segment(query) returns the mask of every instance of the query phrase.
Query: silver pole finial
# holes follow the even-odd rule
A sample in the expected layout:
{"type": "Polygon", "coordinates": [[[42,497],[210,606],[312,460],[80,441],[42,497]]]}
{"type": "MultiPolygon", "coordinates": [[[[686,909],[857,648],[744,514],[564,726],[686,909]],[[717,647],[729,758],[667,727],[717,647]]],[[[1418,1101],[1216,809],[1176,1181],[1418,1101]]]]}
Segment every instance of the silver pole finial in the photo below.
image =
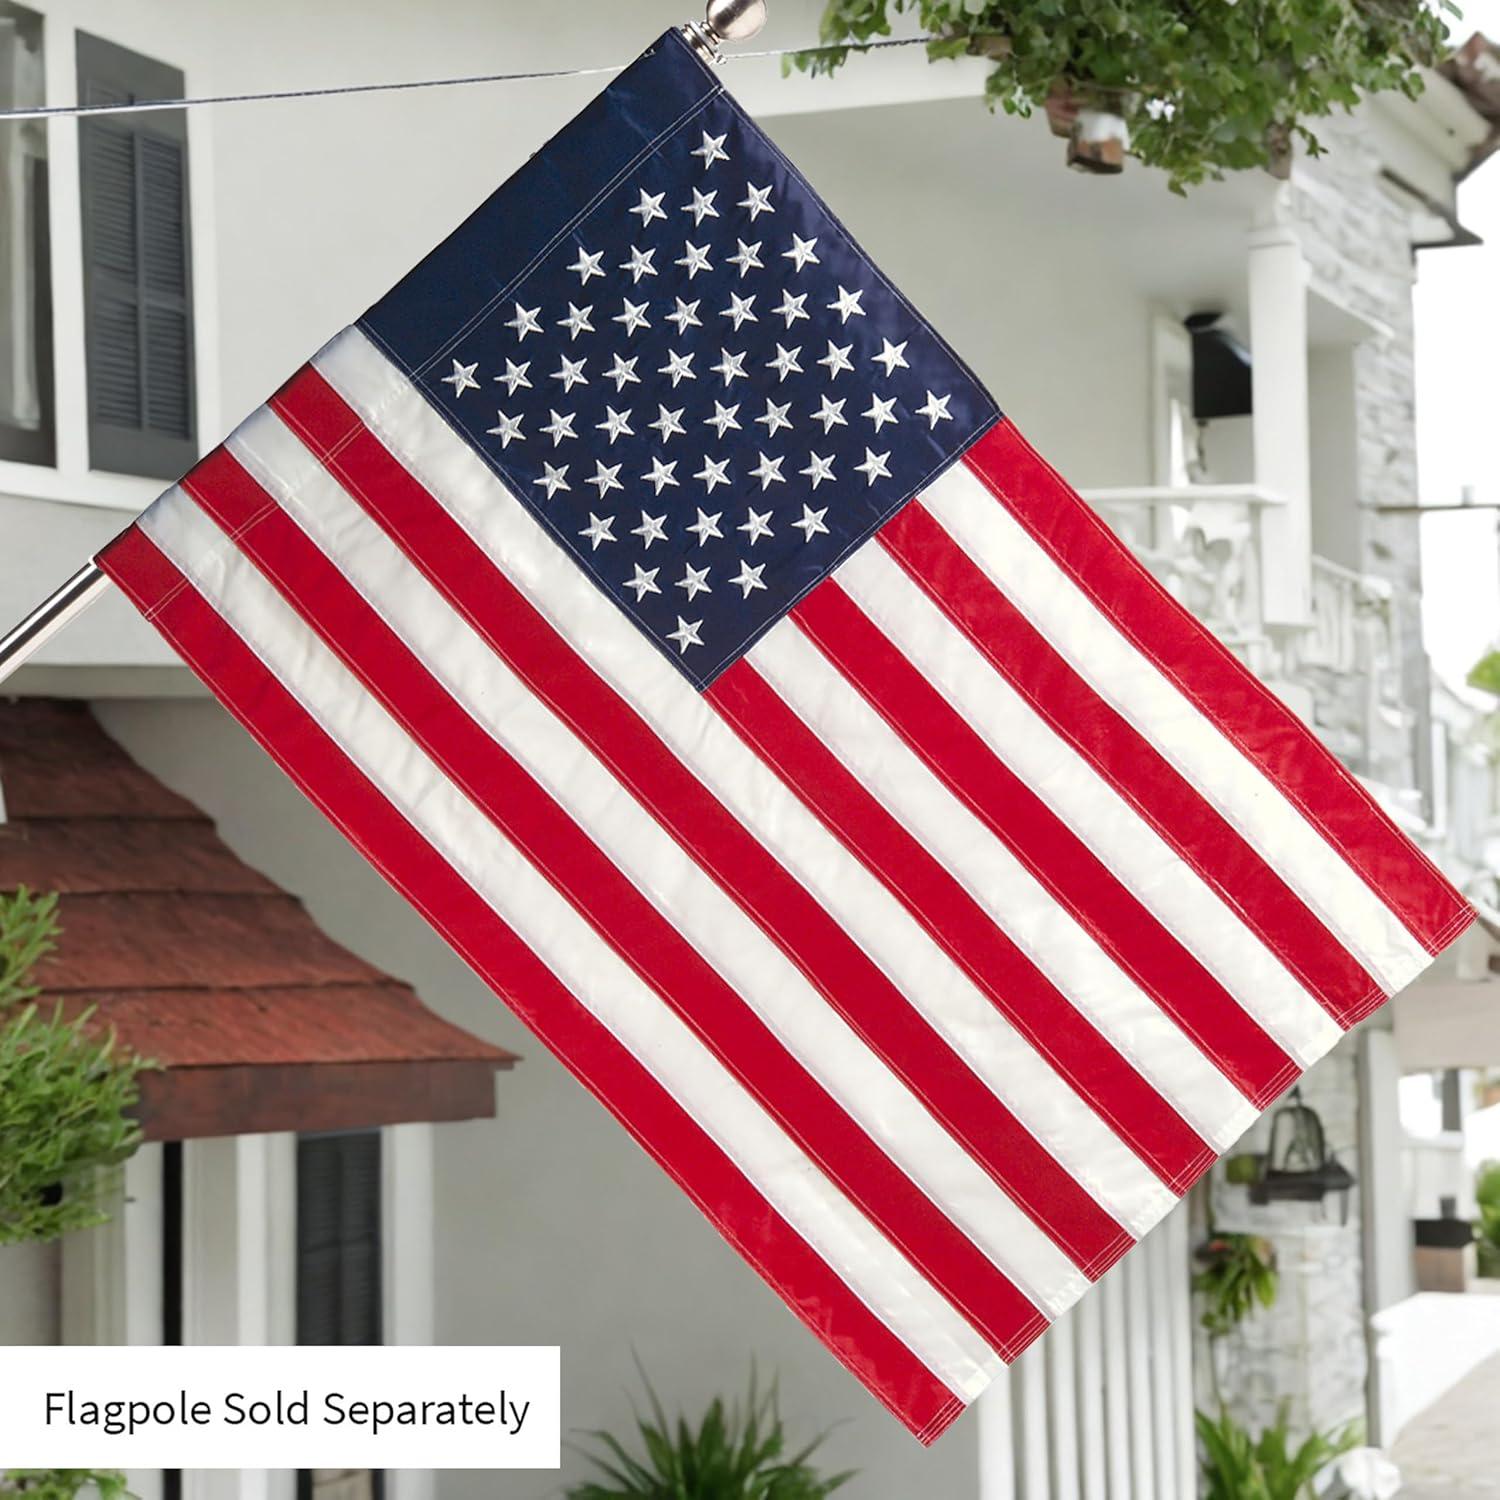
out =
{"type": "Polygon", "coordinates": [[[707,0],[704,22],[688,22],[683,29],[691,45],[709,62],[717,63],[723,60],[719,44],[743,42],[755,37],[766,25],[767,13],[766,0],[707,0]]]}

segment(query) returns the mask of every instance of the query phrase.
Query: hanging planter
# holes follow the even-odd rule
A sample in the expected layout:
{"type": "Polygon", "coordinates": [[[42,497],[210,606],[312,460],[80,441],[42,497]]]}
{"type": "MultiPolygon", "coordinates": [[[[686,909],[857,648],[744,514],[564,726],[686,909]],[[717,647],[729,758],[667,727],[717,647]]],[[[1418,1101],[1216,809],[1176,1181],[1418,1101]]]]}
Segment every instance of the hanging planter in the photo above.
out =
{"type": "Polygon", "coordinates": [[[1449,51],[1443,12],[1458,14],[1452,0],[1362,0],[1336,6],[1324,0],[1227,0],[1192,8],[1178,0],[826,0],[820,31],[822,46],[795,55],[788,64],[813,73],[833,73],[864,43],[891,36],[893,15],[913,14],[930,37],[930,60],[980,56],[993,64],[984,90],[990,107],[1022,116],[1042,107],[1057,132],[1066,118],[1069,164],[1092,173],[1118,173],[1128,155],[1165,171],[1174,190],[1239,169],[1260,167],[1285,175],[1298,139],[1313,154],[1321,148],[1309,122],[1354,106],[1363,95],[1391,89],[1414,98],[1424,87],[1423,70],[1437,64],[1449,51]]]}

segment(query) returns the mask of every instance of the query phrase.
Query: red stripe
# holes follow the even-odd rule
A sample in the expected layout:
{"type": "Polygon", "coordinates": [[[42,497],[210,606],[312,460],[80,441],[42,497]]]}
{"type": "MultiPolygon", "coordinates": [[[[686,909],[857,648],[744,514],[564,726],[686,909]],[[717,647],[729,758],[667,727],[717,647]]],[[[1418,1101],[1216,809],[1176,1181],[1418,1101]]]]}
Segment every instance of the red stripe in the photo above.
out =
{"type": "Polygon", "coordinates": [[[927,1278],[1009,1359],[1039,1331],[1044,1321],[1024,1296],[882,1151],[829,1093],[785,1048],[766,1024],[599,849],[527,770],[471,718],[341,572],[229,453],[221,449],[202,462],[182,484],[199,502],[422,748],[653,990],[677,1013],[763,1106],[927,1278]]]}
{"type": "Polygon", "coordinates": [[[1151,660],[1229,740],[1257,765],[1404,923],[1427,951],[1435,953],[1473,916],[1465,902],[1423,854],[1401,832],[1353,776],[1275,695],[1158,583],[1101,520],[1007,422],[986,433],[965,455],[970,468],[1144,656],[1151,660]]]}
{"type": "Polygon", "coordinates": [[[1173,1190],[1180,1193],[1212,1163],[1214,1152],[991,920],[958,881],[864,788],[743,657],[707,688],[704,696],[799,797],[898,898],[1072,1086],[1173,1190]]]}
{"type": "Polygon", "coordinates": [[[926,764],[1015,855],[1130,976],[1258,1107],[1278,1096],[1299,1072],[1298,1066],[1185,947],[1149,911],[1061,818],[1000,758],[831,578],[808,595],[791,614],[796,623],[926,764]]]}
{"type": "Polygon", "coordinates": [[[1097,1276],[1129,1248],[1132,1240],[1019,1123],[838,924],[662,743],[650,727],[571,648],[447,512],[373,436],[317,372],[305,371],[273,400],[276,409],[370,514],[528,687],[575,732],[804,973],[838,1012],[1027,1213],[1091,1276],[1097,1276]]]}
{"type": "Polygon", "coordinates": [[[864,1305],[762,1196],[691,1117],[575,998],[357,769],[225,623],[137,528],[132,528],[100,555],[100,566],[126,592],[220,699],[320,809],[427,919],[681,1186],[711,1221],[856,1376],[924,1442],[932,1442],[964,1406],[864,1305]]]}
{"type": "Polygon", "coordinates": [[[1186,781],[1155,747],[1091,688],[924,508],[914,501],[883,527],[877,538],[954,624],[1066,742],[1085,758],[1232,909],[1342,1025],[1349,1026],[1385,998],[1379,985],[1239,833],[1186,781]]]}

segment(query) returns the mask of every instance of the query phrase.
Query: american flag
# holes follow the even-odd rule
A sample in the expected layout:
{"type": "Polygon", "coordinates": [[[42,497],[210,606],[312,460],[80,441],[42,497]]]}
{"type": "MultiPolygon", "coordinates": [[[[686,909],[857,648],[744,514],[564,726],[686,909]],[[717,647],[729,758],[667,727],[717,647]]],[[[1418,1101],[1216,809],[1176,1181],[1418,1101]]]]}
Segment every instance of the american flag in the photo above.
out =
{"type": "Polygon", "coordinates": [[[619,1119],[807,1325],[922,1441],[928,1441],[1161,1217],[1270,1102],[1364,1015],[1411,980],[1471,916],[1453,891],[1294,716],[1160,588],[1025,440],[680,37],[669,32],[365,316],[337,337],[105,552],[99,562],[272,756],[619,1119]]]}

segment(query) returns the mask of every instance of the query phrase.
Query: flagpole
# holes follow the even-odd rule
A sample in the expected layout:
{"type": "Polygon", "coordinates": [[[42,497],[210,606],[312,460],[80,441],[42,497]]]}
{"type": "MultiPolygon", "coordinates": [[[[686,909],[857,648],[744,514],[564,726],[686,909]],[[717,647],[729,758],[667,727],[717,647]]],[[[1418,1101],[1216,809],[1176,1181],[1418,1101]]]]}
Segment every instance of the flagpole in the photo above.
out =
{"type": "MultiPolygon", "coordinates": [[[[0,685],[26,663],[43,645],[104,595],[110,587],[110,580],[92,559],[0,639],[0,685]]],[[[723,60],[719,44],[746,41],[758,34],[765,24],[767,13],[766,0],[707,0],[704,21],[684,23],[683,32],[694,49],[707,61],[716,64],[723,60]]]]}

